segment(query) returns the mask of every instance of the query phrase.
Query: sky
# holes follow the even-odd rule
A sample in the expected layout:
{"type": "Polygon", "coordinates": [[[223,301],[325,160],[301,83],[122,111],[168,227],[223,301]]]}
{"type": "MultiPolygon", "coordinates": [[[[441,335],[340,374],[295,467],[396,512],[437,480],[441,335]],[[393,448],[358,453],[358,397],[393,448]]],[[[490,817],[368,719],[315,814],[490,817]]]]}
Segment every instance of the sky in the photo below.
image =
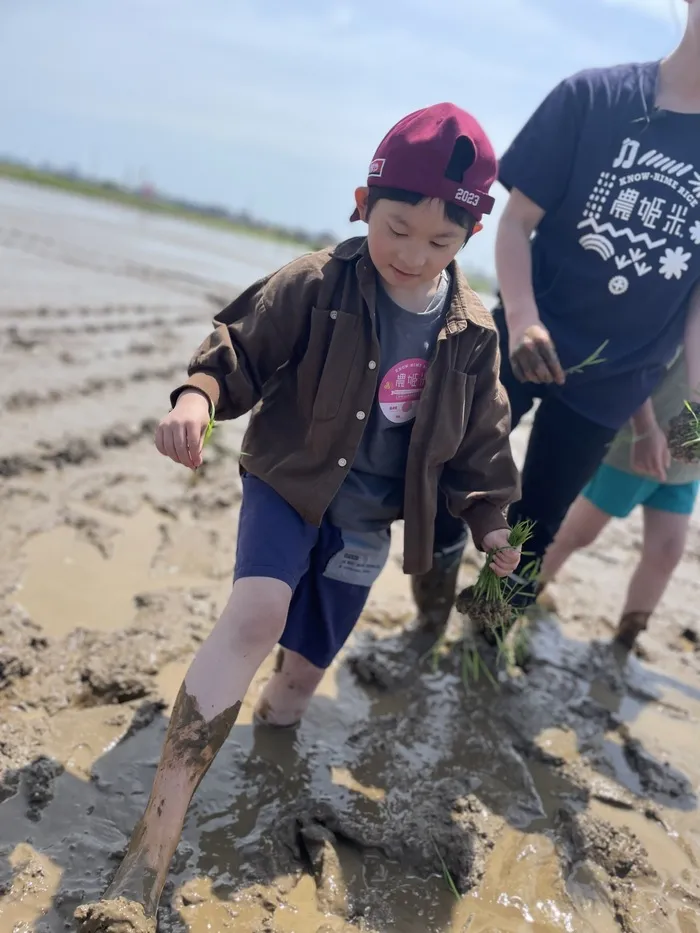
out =
{"type": "MultiPolygon", "coordinates": [[[[48,163],[130,183],[147,181],[170,193],[249,212],[268,221],[346,236],[363,230],[348,222],[356,186],[363,183],[374,149],[388,129],[406,113],[432,103],[449,100],[469,110],[482,122],[500,155],[541,99],[560,79],[582,68],[663,57],[679,42],[685,18],[684,0],[196,0],[0,0],[0,153],[38,163],[48,163]]],[[[465,264],[492,271],[494,227],[506,193],[497,186],[497,208],[465,255],[465,264]]]]}

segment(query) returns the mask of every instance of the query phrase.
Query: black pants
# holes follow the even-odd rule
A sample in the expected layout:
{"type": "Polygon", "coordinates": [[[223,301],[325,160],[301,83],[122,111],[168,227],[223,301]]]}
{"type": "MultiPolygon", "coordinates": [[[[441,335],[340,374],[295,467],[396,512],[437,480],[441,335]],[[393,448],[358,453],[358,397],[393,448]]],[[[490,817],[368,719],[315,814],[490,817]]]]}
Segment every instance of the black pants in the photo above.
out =
{"type": "MultiPolygon", "coordinates": [[[[541,559],[558,530],[570,506],[598,468],[616,431],[591,421],[577,413],[549,393],[546,385],[518,382],[514,377],[508,358],[508,339],[504,313],[501,307],[494,310],[494,319],[498,326],[502,359],[500,376],[511,403],[513,430],[539,397],[541,402],[535,415],[522,474],[522,498],[509,508],[508,519],[511,526],[524,518],[534,521],[533,537],[524,548],[531,554],[523,558],[521,566],[534,559],[541,559]]],[[[459,542],[466,543],[465,524],[448,513],[445,501],[441,495],[435,523],[435,552],[451,553],[459,542]]]]}

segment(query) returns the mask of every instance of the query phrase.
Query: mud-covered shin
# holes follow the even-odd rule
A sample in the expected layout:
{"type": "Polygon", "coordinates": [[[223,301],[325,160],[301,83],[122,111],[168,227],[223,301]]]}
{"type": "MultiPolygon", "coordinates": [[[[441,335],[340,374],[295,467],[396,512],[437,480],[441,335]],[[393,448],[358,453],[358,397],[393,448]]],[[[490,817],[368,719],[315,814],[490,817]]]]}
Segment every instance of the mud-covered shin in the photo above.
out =
{"type": "Polygon", "coordinates": [[[639,611],[632,611],[623,614],[619,622],[614,637],[614,641],[626,649],[632,651],[639,635],[647,629],[651,613],[639,611]]]}
{"type": "Polygon", "coordinates": [[[460,563],[459,559],[446,569],[436,564],[426,574],[411,576],[412,593],[417,609],[416,629],[439,636],[444,632],[455,600],[460,563]]]}
{"type": "Polygon", "coordinates": [[[108,890],[99,902],[78,907],[75,914],[79,933],[114,933],[119,930],[134,933],[155,933],[157,909],[172,858],[180,838],[187,810],[193,795],[234,725],[241,705],[240,700],[207,721],[201,712],[197,700],[183,684],[173,707],[160,761],[149,800],[143,816],[134,829],[127,851],[108,890]]]}

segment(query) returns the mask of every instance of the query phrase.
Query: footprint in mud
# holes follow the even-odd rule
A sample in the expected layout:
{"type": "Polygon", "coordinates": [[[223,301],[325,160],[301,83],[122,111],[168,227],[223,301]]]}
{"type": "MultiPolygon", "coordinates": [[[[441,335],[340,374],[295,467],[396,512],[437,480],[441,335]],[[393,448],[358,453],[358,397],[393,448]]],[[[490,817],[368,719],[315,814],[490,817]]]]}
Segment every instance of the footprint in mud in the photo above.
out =
{"type": "Polygon", "coordinates": [[[156,922],[148,918],[140,905],[122,898],[111,900],[104,900],[94,904],[79,907],[76,911],[75,916],[79,933],[156,933],[156,922]]]}
{"type": "MultiPolygon", "coordinates": [[[[482,929],[512,928],[513,918],[499,901],[457,901],[446,880],[462,895],[504,868],[492,862],[499,839],[506,833],[522,833],[519,859],[510,874],[497,874],[490,890],[527,891],[543,865],[530,858],[528,840],[550,839],[566,880],[582,862],[595,865],[605,892],[623,914],[633,897],[620,883],[639,878],[650,883],[663,906],[663,866],[653,864],[653,845],[645,841],[643,812],[652,798],[687,812],[697,805],[691,793],[667,799],[658,788],[615,795],[616,773],[605,759],[602,737],[616,716],[590,694],[592,677],[614,687],[633,682],[638,693],[644,685],[637,674],[619,675],[599,649],[571,642],[546,623],[535,634],[529,675],[496,691],[487,681],[465,691],[456,665],[446,658],[437,674],[417,676],[400,695],[366,691],[342,667],[337,676],[337,700],[318,695],[303,726],[284,734],[237,724],[195,798],[158,915],[162,932],[185,933],[193,916],[192,929],[228,929],[215,912],[226,906],[231,929],[290,929],[290,918],[297,917],[296,930],[400,929],[404,933],[443,933],[466,928],[466,909],[477,910],[482,929]],[[636,811],[635,834],[630,835],[585,812],[594,799],[604,798],[636,811]],[[578,772],[567,756],[543,751],[538,743],[545,730],[566,728],[573,735],[578,772]],[[207,896],[180,895],[186,882],[211,878],[207,896]],[[354,781],[333,781],[334,769],[348,771],[354,781]],[[661,879],[646,872],[644,848],[661,879]],[[303,878],[312,885],[300,893],[303,878]]],[[[0,807],[0,837],[7,856],[30,837],[37,852],[48,855],[62,875],[48,910],[30,929],[48,933],[62,932],[77,906],[99,899],[113,874],[131,831],[145,804],[167,722],[158,708],[140,716],[122,739],[94,764],[89,783],[45,760],[8,776],[6,797],[0,807]],[[31,808],[39,819],[27,820],[31,808]]],[[[529,905],[545,930],[555,929],[537,905],[552,903],[580,930],[604,929],[578,922],[565,893],[553,890],[529,905]]],[[[86,911],[84,929],[104,933],[111,914],[86,911]]],[[[118,933],[143,933],[142,917],[135,916],[118,933]]],[[[11,886],[14,872],[8,860],[0,879],[11,886]]],[[[660,775],[665,766],[646,753],[660,775]]]]}

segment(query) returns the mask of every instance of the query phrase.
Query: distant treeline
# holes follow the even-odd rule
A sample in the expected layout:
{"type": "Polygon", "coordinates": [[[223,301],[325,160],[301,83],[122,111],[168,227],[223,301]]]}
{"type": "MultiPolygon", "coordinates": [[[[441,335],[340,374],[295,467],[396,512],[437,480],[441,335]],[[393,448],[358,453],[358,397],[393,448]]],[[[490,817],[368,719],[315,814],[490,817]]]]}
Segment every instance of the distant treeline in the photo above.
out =
{"type": "MultiPolygon", "coordinates": [[[[220,205],[209,205],[166,194],[147,184],[132,186],[88,176],[75,169],[62,169],[45,164],[36,166],[8,157],[0,157],[0,177],[32,183],[139,208],[148,211],[176,216],[224,229],[228,229],[315,249],[319,249],[336,243],[338,238],[330,232],[312,233],[306,230],[269,223],[253,217],[246,211],[232,211],[220,205]]],[[[480,272],[469,271],[469,282],[476,291],[492,293],[495,288],[492,278],[480,272]]]]}
{"type": "Polygon", "coordinates": [[[269,223],[253,217],[245,211],[232,211],[220,205],[203,204],[185,198],[168,195],[147,184],[132,186],[87,176],[76,170],[60,169],[49,165],[35,166],[6,157],[0,157],[0,176],[42,185],[160,213],[165,213],[190,219],[219,227],[224,227],[277,240],[307,246],[313,250],[337,243],[337,237],[329,232],[311,233],[307,230],[269,223]]]}

